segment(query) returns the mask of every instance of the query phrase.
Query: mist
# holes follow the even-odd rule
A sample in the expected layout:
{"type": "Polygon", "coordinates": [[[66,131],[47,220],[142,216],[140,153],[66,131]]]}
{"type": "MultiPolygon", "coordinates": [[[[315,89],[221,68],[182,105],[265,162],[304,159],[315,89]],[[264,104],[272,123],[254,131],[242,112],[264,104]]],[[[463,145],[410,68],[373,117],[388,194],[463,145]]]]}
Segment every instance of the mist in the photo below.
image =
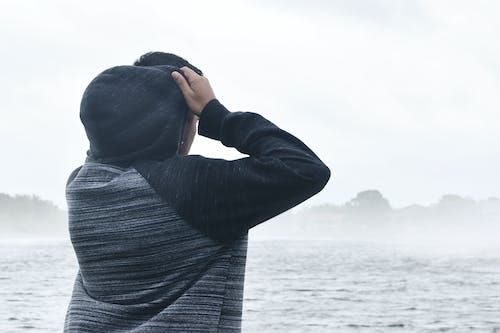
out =
{"type": "Polygon", "coordinates": [[[428,205],[414,204],[399,208],[393,208],[388,200],[377,190],[366,190],[359,193],[349,201],[341,205],[327,204],[304,208],[298,211],[281,215],[252,229],[251,236],[257,239],[307,239],[372,242],[382,244],[389,244],[401,247],[413,247],[431,252],[441,253],[448,251],[465,254],[469,252],[483,251],[497,254],[500,249],[500,199],[492,197],[477,201],[471,198],[452,194],[443,195],[438,202],[428,205]]]}
{"type": "MultiPolygon", "coordinates": [[[[255,240],[327,240],[357,242],[367,242],[392,245],[402,248],[416,248],[439,254],[447,251],[466,254],[481,251],[496,253],[500,250],[500,199],[491,197],[479,200],[454,194],[445,194],[435,203],[428,205],[414,204],[402,207],[393,207],[390,202],[380,191],[372,189],[359,192],[350,200],[342,204],[328,203],[308,206],[288,211],[258,225],[249,231],[250,239],[255,240]]],[[[67,228],[67,211],[60,208],[49,200],[45,200],[35,195],[22,195],[12,196],[0,193],[0,238],[6,241],[57,239],[70,240],[67,228]]]]}
{"type": "MultiPolygon", "coordinates": [[[[178,54],[202,70],[210,82],[218,99],[231,111],[255,111],[306,143],[330,169],[333,175],[322,191],[295,207],[249,230],[242,332],[286,333],[323,332],[500,332],[500,176],[500,43],[500,1],[405,0],[217,1],[188,0],[179,2],[124,0],[69,2],[61,0],[6,0],[2,2],[0,30],[3,71],[0,77],[0,141],[2,145],[0,180],[0,332],[22,333],[29,329],[44,333],[61,332],[79,265],[68,230],[68,214],[65,187],[69,174],[84,163],[89,143],[78,115],[83,91],[97,74],[114,65],[130,65],[144,52],[160,51],[178,54]]],[[[235,159],[247,156],[206,137],[196,136],[190,153],[213,158],[235,159]]],[[[245,252],[234,251],[241,260],[245,252]]],[[[229,277],[241,282],[242,275],[229,277]]]]}

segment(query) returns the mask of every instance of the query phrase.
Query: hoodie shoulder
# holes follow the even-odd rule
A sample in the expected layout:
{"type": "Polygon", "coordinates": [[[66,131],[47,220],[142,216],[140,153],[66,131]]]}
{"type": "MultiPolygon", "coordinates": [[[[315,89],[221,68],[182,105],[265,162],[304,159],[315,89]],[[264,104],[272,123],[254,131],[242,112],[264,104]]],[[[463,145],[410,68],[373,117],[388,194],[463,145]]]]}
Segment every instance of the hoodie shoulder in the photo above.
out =
{"type": "Polygon", "coordinates": [[[123,180],[131,178],[137,177],[135,169],[131,167],[122,167],[115,165],[105,163],[85,161],[85,163],[74,170],[72,172],[68,178],[67,182],[67,186],[84,189],[97,188],[109,187],[113,184],[113,187],[120,186],[126,186],[126,182],[120,184],[119,180],[123,180]]]}
{"type": "Polygon", "coordinates": [[[68,186],[74,179],[77,175],[80,170],[82,169],[83,165],[82,165],[78,167],[71,172],[66,182],[66,186],[68,186]]]}

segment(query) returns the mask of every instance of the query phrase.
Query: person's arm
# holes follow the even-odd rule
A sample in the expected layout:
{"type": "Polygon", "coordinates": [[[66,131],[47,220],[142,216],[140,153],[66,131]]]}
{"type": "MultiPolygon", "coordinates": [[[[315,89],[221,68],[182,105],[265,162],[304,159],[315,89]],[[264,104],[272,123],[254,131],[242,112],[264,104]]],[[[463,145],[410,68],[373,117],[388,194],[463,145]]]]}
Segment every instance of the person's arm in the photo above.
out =
{"type": "Polygon", "coordinates": [[[189,88],[186,81],[177,82],[183,90],[194,88],[184,94],[192,112],[200,115],[198,126],[198,134],[219,141],[227,147],[232,147],[250,156],[234,160],[228,160],[217,158],[208,158],[201,155],[177,155],[163,161],[141,160],[134,163],[136,169],[177,213],[189,223],[210,237],[222,241],[227,241],[240,237],[253,227],[301,203],[320,191],[330,179],[330,169],[301,140],[280,128],[259,114],[251,112],[230,112],[215,98],[206,78],[192,81],[189,88]],[[206,94],[202,99],[204,88],[206,94]]]}

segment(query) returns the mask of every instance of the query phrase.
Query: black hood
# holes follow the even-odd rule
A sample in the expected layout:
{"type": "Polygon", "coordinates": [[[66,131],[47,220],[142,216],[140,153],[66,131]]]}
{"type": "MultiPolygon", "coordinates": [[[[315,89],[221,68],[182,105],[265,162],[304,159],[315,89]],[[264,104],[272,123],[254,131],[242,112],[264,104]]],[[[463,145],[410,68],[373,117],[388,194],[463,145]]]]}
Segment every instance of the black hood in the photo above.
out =
{"type": "Polygon", "coordinates": [[[181,91],[171,76],[171,71],[178,71],[183,74],[178,67],[169,65],[139,66],[124,65],[110,68],[104,71],[91,81],[84,92],[80,107],[80,117],[91,145],[87,152],[87,160],[125,166],[139,159],[147,159],[162,160],[178,154],[184,125],[189,110],[181,91]]]}

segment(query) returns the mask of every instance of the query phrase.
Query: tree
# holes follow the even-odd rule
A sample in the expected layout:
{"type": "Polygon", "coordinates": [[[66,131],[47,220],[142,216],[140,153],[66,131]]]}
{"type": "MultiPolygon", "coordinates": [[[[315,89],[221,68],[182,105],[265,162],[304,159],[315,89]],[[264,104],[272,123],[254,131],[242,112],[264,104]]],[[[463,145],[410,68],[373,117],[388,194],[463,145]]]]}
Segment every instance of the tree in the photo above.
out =
{"type": "Polygon", "coordinates": [[[346,205],[349,209],[351,211],[357,214],[364,215],[370,215],[372,216],[383,215],[391,211],[392,209],[388,200],[382,196],[382,194],[377,190],[367,190],[358,193],[355,198],[351,199],[346,205]]]}

